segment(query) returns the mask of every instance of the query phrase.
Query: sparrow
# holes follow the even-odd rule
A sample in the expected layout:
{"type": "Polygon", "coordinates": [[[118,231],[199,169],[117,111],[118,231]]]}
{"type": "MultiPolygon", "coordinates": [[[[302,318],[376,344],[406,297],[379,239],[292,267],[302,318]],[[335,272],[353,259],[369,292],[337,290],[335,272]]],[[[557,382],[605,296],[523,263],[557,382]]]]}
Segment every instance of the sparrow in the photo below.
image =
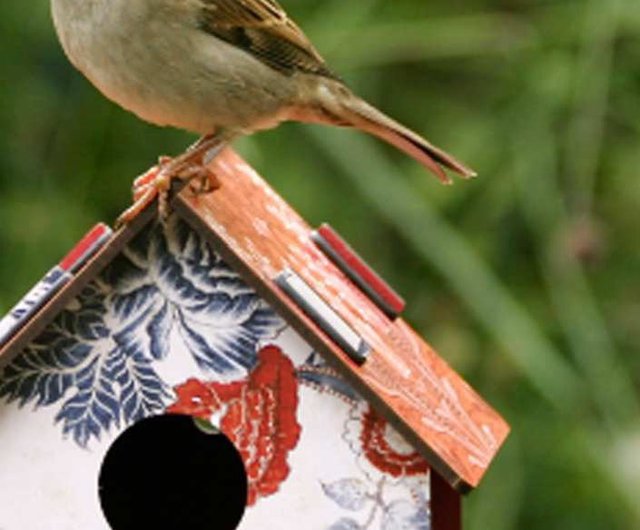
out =
{"type": "MultiPolygon", "coordinates": [[[[201,175],[205,156],[209,158],[237,137],[272,128],[287,120],[356,128],[386,141],[415,159],[446,183],[450,182],[443,166],[465,177],[475,176],[474,172],[448,154],[355,95],[329,67],[302,31],[275,0],[51,0],[53,21],[60,41],[69,60],[108,98],[147,122],[184,129],[201,135],[201,139],[183,154],[172,159],[162,158],[158,166],[134,182],[134,204],[118,221],[126,223],[159,195],[164,205],[172,180],[177,177],[187,180],[201,175]]],[[[215,178],[210,178],[211,187],[216,187],[215,178]]]]}

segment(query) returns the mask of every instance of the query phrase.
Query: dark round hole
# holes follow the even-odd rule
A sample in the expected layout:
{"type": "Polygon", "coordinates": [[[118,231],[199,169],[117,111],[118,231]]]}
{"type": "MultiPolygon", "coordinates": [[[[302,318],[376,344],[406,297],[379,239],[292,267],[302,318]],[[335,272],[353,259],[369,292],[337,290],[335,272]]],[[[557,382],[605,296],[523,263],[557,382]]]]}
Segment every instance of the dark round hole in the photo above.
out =
{"type": "Polygon", "coordinates": [[[180,415],[161,415],[141,420],[123,432],[110,447],[103,462],[98,480],[100,501],[105,516],[112,530],[139,530],[143,528],[158,530],[236,530],[244,512],[247,498],[247,478],[243,463],[237,450],[226,436],[204,432],[192,417],[180,415]]]}

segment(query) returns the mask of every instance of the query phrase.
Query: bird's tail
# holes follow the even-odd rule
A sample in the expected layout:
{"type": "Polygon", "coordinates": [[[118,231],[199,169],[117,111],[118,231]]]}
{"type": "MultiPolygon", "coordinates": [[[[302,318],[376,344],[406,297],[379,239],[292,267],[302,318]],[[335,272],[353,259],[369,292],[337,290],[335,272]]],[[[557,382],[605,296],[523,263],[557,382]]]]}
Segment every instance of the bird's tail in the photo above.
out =
{"type": "Polygon", "coordinates": [[[350,93],[346,94],[343,87],[341,98],[333,98],[331,103],[326,110],[337,117],[341,125],[352,126],[374,135],[401,150],[419,162],[438,177],[443,183],[450,183],[450,179],[441,166],[449,168],[463,177],[468,178],[476,176],[475,172],[444,151],[430,143],[421,136],[400,124],[360,98],[350,93]]]}

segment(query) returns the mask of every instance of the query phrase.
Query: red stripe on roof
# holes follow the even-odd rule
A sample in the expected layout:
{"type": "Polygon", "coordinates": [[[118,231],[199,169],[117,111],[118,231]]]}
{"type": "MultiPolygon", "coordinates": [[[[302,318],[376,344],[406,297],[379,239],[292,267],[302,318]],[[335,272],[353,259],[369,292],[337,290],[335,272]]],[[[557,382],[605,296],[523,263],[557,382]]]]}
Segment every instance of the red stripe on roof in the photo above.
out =
{"type": "MultiPolygon", "coordinates": [[[[344,272],[351,276],[355,275],[359,281],[362,281],[367,289],[372,291],[382,302],[384,306],[385,312],[390,313],[390,316],[396,316],[404,310],[405,304],[404,299],[397,294],[341,237],[331,226],[325,223],[318,228],[317,232],[340,258],[348,269],[344,272]]],[[[374,298],[372,301],[377,302],[374,298]]]]}
{"type": "Polygon", "coordinates": [[[59,262],[59,266],[66,271],[73,271],[77,269],[93,255],[104,243],[108,237],[112,234],[112,230],[104,223],[98,223],[87,233],[65,257],[59,262]]]}

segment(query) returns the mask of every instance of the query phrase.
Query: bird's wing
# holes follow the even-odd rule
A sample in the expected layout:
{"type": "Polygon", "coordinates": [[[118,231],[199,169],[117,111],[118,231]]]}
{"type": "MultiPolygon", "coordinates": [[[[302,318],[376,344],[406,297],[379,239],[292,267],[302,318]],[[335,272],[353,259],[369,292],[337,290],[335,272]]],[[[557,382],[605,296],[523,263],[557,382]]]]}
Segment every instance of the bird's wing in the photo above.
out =
{"type": "Polygon", "coordinates": [[[200,0],[202,6],[199,22],[201,29],[253,55],[269,66],[289,75],[299,72],[311,73],[335,78],[326,65],[322,58],[299,27],[289,18],[281,6],[274,0],[200,0]]]}

